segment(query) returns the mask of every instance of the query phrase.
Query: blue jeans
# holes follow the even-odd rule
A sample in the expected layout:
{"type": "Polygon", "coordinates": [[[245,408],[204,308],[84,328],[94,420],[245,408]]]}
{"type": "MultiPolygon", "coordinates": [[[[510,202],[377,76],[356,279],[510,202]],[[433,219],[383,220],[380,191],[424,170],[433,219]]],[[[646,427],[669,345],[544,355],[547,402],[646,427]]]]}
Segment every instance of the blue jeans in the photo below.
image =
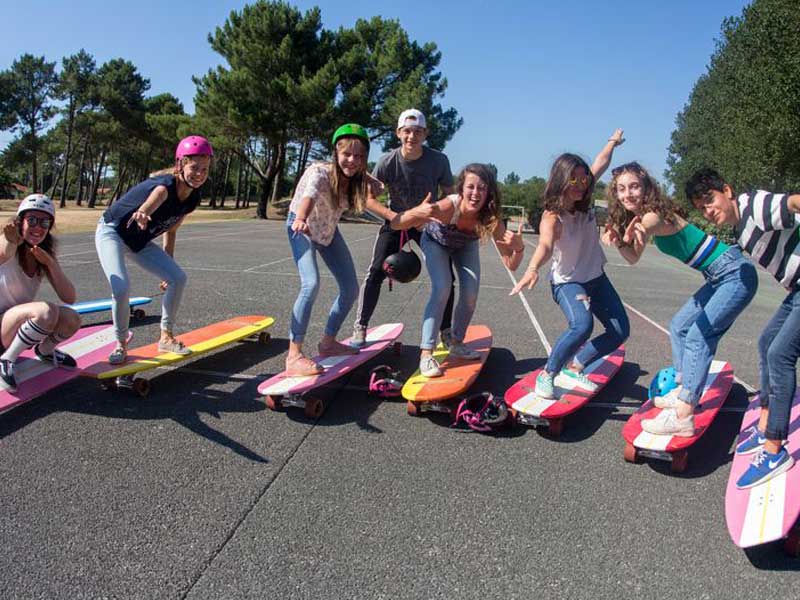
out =
{"type": "Polygon", "coordinates": [[[318,252],[333,275],[339,287],[339,293],[331,307],[324,333],[336,337],[358,295],[358,284],[354,264],[348,248],[338,228],[329,246],[325,246],[315,243],[306,235],[292,231],[291,227],[296,215],[290,211],[287,220],[287,232],[292,253],[299,272],[301,283],[299,294],[294,304],[289,333],[290,341],[298,343],[302,342],[306,333],[314,302],[319,290],[319,273],[316,257],[318,252]]]}
{"type": "Polygon", "coordinates": [[[792,403],[796,390],[796,366],[800,353],[800,290],[796,289],[789,293],[766,326],[759,339],[760,395],[762,407],[770,407],[765,436],[771,440],[787,440],[789,432],[789,423],[792,403]]]}
{"type": "Polygon", "coordinates": [[[750,302],[757,291],[758,281],[754,265],[744,257],[738,246],[732,246],[702,272],[706,282],[684,305],[672,319],[670,325],[670,338],[672,349],[673,365],[683,386],[678,398],[694,407],[698,402],[708,375],[708,371],[720,340],[738,316],[750,302]]]}
{"type": "Polygon", "coordinates": [[[117,340],[123,342],[127,340],[130,317],[129,297],[130,293],[130,279],[124,257],[129,257],[142,268],[168,284],[162,299],[162,310],[161,329],[172,332],[177,312],[187,281],[187,276],[174,259],[152,240],[140,252],[133,252],[119,236],[113,225],[105,222],[102,216],[96,229],[95,244],[101,265],[111,287],[112,297],[112,318],[117,340]]]}
{"type": "Polygon", "coordinates": [[[613,351],[628,338],[630,330],[628,318],[620,297],[606,275],[602,275],[586,283],[569,282],[558,284],[551,284],[553,298],[560,307],[568,321],[569,328],[556,340],[545,367],[546,372],[556,374],[572,360],[583,369],[597,359],[613,351]],[[605,329],[604,333],[589,341],[596,316],[605,329]]]}
{"type": "Polygon", "coordinates": [[[440,244],[423,232],[421,239],[421,247],[424,253],[426,266],[431,280],[431,294],[425,307],[420,348],[424,350],[433,350],[436,345],[436,332],[438,332],[445,308],[451,293],[452,279],[450,268],[450,260],[459,280],[458,301],[454,311],[451,331],[453,340],[462,342],[469,324],[476,308],[480,281],[480,262],[479,241],[475,240],[467,243],[460,249],[449,248],[440,244]]]}

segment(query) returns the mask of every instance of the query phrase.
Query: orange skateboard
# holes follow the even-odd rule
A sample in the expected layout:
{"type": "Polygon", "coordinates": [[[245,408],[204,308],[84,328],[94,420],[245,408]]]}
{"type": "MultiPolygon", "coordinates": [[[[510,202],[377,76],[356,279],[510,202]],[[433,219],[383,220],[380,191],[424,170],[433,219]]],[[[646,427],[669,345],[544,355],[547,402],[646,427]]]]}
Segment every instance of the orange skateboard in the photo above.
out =
{"type": "Polygon", "coordinates": [[[481,325],[468,326],[464,341],[465,345],[480,353],[480,359],[470,361],[462,359],[451,358],[447,349],[440,345],[433,353],[435,359],[439,362],[442,373],[441,377],[429,378],[422,375],[418,370],[407,380],[402,389],[402,395],[407,401],[408,415],[417,416],[424,412],[437,412],[452,413],[456,406],[447,401],[467,391],[478,376],[489,354],[492,344],[492,333],[488,327],[481,325]]]}

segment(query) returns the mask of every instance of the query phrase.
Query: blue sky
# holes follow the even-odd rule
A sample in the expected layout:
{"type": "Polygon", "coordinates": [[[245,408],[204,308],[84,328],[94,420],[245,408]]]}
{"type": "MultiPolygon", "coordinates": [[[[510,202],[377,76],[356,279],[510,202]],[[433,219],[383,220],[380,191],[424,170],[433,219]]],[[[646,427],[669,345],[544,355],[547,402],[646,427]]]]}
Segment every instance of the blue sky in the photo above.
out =
{"type": "MultiPolygon", "coordinates": [[[[380,16],[398,19],[411,37],[421,43],[434,41],[442,53],[441,69],[450,84],[442,105],[456,107],[465,123],[445,149],[455,171],[468,162],[492,162],[498,166],[501,178],[512,170],[524,178],[546,175],[555,156],[569,150],[591,159],[616,127],[625,128],[627,143],[617,150],[614,163],[637,159],[662,180],[674,118],[687,101],[695,80],[705,71],[725,17],[740,15],[746,0],[656,0],[593,2],[479,0],[430,2],[354,1],[294,2],[302,10],[319,5],[325,27],[351,26],[358,17],[380,16]]],[[[84,47],[99,63],[118,56],[132,61],[151,82],[150,94],[173,92],[192,113],[195,87],[190,79],[221,62],[207,44],[207,35],[245,2],[198,0],[187,2],[88,0],[74,2],[29,0],[24,2],[0,0],[4,37],[0,49],[0,69],[6,69],[25,51],[57,62],[84,47]]],[[[0,148],[12,138],[8,132],[0,132],[0,148]]]]}

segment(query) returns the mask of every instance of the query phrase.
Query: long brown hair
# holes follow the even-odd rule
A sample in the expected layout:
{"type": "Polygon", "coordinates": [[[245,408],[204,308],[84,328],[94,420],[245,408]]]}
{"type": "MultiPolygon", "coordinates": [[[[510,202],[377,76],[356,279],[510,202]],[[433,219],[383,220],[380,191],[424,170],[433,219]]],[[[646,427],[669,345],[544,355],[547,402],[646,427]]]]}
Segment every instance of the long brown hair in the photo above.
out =
{"type": "Polygon", "coordinates": [[[563,153],[554,162],[543,193],[543,206],[546,211],[559,212],[564,211],[563,198],[569,186],[573,170],[580,167],[587,173],[588,183],[581,200],[575,204],[575,209],[582,212],[587,212],[591,206],[591,197],[594,189],[595,179],[590,167],[580,156],[570,153],[563,153]]]}
{"type": "Polygon", "coordinates": [[[331,170],[331,187],[333,192],[331,196],[332,208],[337,209],[340,196],[346,193],[349,209],[359,213],[364,212],[368,193],[368,177],[366,176],[367,160],[369,148],[362,139],[354,136],[347,136],[339,138],[334,147],[333,158],[331,170]],[[364,151],[364,163],[359,173],[349,179],[343,172],[338,162],[338,151],[358,143],[364,151]]]}
{"type": "Polygon", "coordinates": [[[639,180],[642,189],[641,204],[644,214],[651,212],[655,213],[666,222],[674,224],[678,211],[670,199],[662,195],[658,185],[654,178],[636,161],[624,164],[612,169],[612,178],[606,190],[606,195],[608,203],[608,221],[617,234],[622,237],[628,225],[635,215],[624,207],[617,196],[616,186],[618,178],[626,173],[634,174],[639,180]]]}
{"type": "Polygon", "coordinates": [[[501,194],[494,171],[487,165],[479,163],[471,163],[464,167],[458,176],[456,188],[459,197],[463,197],[463,187],[468,173],[475,175],[487,186],[487,197],[478,214],[478,223],[475,229],[482,240],[488,239],[494,232],[500,220],[502,209],[502,201],[501,194]]]}

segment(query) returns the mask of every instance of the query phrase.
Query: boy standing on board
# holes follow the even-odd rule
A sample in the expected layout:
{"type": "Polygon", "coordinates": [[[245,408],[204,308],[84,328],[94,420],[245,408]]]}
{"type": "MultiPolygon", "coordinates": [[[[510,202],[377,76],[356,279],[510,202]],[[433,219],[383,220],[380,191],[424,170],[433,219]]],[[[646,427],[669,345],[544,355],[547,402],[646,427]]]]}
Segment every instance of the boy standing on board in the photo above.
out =
{"type": "MultiPolygon", "coordinates": [[[[445,154],[423,145],[428,133],[425,117],[421,111],[412,108],[402,112],[398,120],[396,135],[402,144],[379,158],[372,175],[385,185],[389,193],[389,208],[398,213],[415,207],[425,201],[432,202],[453,192],[453,178],[448,158],[445,154]]],[[[382,283],[386,277],[382,267],[386,258],[400,249],[400,231],[391,229],[387,220],[378,232],[375,242],[370,267],[359,293],[357,314],[352,341],[353,345],[360,346],[364,344],[367,327],[377,304],[382,283]]],[[[453,304],[453,289],[452,285],[441,326],[442,342],[448,344],[453,304]]],[[[407,234],[419,244],[421,233],[418,229],[410,229],[407,234]]]]}
{"type": "Polygon", "coordinates": [[[795,462],[783,444],[788,437],[791,408],[796,389],[796,366],[800,353],[800,202],[800,194],[774,193],[760,190],[743,193],[736,197],[731,187],[713,169],[702,169],[694,174],[685,185],[686,196],[708,221],[717,225],[733,225],[737,244],[790,291],[759,337],[759,359],[761,412],[758,426],[750,429],[749,436],[735,448],[738,454],[756,454],[750,466],[736,483],[738,488],[749,488],[764,482],[790,469],[795,462]]]}

